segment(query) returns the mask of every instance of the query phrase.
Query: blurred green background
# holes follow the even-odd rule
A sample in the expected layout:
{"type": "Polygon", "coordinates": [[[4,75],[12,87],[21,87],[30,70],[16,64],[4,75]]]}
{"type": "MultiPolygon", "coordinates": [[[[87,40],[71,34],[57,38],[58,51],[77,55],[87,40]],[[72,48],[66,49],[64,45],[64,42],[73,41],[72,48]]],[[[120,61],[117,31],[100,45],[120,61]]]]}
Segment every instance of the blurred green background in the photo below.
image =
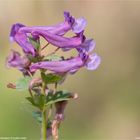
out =
{"type": "Polygon", "coordinates": [[[28,25],[52,25],[63,21],[63,11],[70,11],[73,16],[78,17],[82,16],[86,18],[88,22],[85,33],[87,37],[93,37],[96,41],[96,52],[102,57],[102,62],[99,68],[95,71],[88,71],[85,69],[80,70],[76,75],[69,76],[62,88],[77,92],[79,95],[79,100],[70,101],[65,113],[66,118],[61,126],[60,133],[61,140],[134,140],[140,137],[140,73],[139,75],[140,67],[140,1],[113,1],[98,0],[100,1],[84,0],[70,0],[72,1],[64,0],[49,1],[45,0],[0,0],[0,136],[20,136],[27,137],[28,140],[40,140],[40,128],[38,123],[32,118],[31,112],[31,107],[27,105],[24,97],[27,96],[27,93],[21,92],[19,93],[14,90],[8,89],[6,87],[7,82],[14,82],[22,76],[16,69],[7,69],[5,66],[5,59],[11,48],[16,49],[18,48],[16,44],[10,44],[8,36],[12,24],[19,22],[28,25]]]}

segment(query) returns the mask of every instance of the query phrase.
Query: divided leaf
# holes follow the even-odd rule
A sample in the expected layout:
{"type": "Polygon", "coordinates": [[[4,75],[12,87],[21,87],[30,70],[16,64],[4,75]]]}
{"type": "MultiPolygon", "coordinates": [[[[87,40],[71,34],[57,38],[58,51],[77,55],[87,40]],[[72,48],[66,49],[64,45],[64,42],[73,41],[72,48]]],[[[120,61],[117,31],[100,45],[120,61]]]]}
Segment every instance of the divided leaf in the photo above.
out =
{"type": "Polygon", "coordinates": [[[63,90],[62,91],[58,91],[54,94],[48,93],[47,97],[46,98],[46,105],[54,104],[54,103],[66,100],[69,100],[71,96],[71,93],[67,91],[63,90]]]}
{"type": "Polygon", "coordinates": [[[26,97],[26,98],[33,106],[37,107],[42,110],[44,106],[46,101],[45,96],[46,95],[41,94],[39,95],[35,95],[32,97],[26,97]]]}
{"type": "Polygon", "coordinates": [[[45,102],[45,95],[41,94],[39,95],[34,95],[34,97],[33,97],[35,105],[41,109],[43,109],[45,102]]]}
{"type": "Polygon", "coordinates": [[[42,94],[38,95],[34,95],[33,97],[26,97],[27,100],[34,106],[42,110],[43,108],[49,105],[53,104],[57,102],[68,100],[71,98],[71,93],[67,91],[63,90],[59,91],[58,91],[54,94],[51,92],[49,92],[47,96],[46,96],[42,94]]]}
{"type": "Polygon", "coordinates": [[[27,90],[29,86],[29,82],[31,81],[31,77],[27,76],[24,77],[19,79],[16,84],[16,89],[21,90],[27,90]]]}

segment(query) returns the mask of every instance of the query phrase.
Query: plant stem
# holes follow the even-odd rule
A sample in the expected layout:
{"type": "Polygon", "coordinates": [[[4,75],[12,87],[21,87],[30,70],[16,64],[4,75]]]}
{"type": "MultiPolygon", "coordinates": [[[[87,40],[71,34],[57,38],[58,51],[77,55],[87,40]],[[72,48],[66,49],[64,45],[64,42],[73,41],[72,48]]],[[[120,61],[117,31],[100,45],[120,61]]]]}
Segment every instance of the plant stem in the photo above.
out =
{"type": "Polygon", "coordinates": [[[41,50],[41,51],[45,49],[49,44],[48,42],[41,50]]]}
{"type": "Polygon", "coordinates": [[[47,127],[46,114],[46,110],[43,110],[42,113],[42,129],[41,127],[42,131],[41,129],[41,135],[42,139],[40,140],[46,140],[47,136],[47,127]]]}

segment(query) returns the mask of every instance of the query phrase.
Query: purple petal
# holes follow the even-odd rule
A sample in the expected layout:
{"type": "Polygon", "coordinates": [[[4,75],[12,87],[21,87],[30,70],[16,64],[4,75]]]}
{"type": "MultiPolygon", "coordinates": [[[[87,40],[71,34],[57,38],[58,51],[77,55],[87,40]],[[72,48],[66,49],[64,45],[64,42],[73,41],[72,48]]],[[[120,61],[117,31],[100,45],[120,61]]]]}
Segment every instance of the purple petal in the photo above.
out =
{"type": "Polygon", "coordinates": [[[83,48],[89,53],[94,50],[95,46],[96,46],[96,42],[94,40],[90,39],[88,40],[86,40],[84,45],[84,42],[83,44],[83,48]]]}
{"type": "Polygon", "coordinates": [[[17,23],[13,25],[12,26],[10,34],[10,41],[12,42],[16,40],[14,38],[16,34],[21,27],[24,27],[24,25],[19,23],[17,23]]]}
{"type": "Polygon", "coordinates": [[[87,23],[85,19],[84,18],[80,18],[76,20],[75,21],[73,25],[72,29],[74,33],[79,33],[83,31],[86,26],[87,23]]]}
{"type": "Polygon", "coordinates": [[[101,63],[101,59],[100,56],[99,56],[95,53],[91,55],[90,55],[89,59],[90,57],[90,62],[89,60],[86,64],[87,69],[90,70],[96,70],[100,64],[101,63]]]}
{"type": "Polygon", "coordinates": [[[12,67],[16,68],[22,72],[24,76],[25,75],[29,75],[28,72],[29,71],[28,68],[30,64],[30,61],[26,58],[28,57],[23,56],[25,57],[21,57],[20,53],[17,52],[13,50],[11,50],[11,52],[7,58],[6,63],[7,63],[7,67],[12,67]]]}
{"type": "Polygon", "coordinates": [[[22,33],[16,33],[15,37],[14,38],[16,42],[20,45],[25,53],[30,54],[34,56],[36,55],[36,51],[34,47],[28,40],[28,36],[26,34],[22,33]]]}
{"type": "Polygon", "coordinates": [[[68,31],[71,29],[71,25],[70,25],[66,22],[56,25],[48,27],[50,26],[37,26],[27,27],[29,26],[21,28],[20,31],[21,32],[27,33],[31,33],[37,30],[44,31],[48,31],[53,34],[62,35],[63,35],[68,31]]]}
{"type": "Polygon", "coordinates": [[[77,50],[80,52],[85,52],[89,53],[94,50],[94,49],[96,45],[95,41],[93,39],[90,39],[86,40],[79,46],[77,50]]]}
{"type": "Polygon", "coordinates": [[[80,57],[74,57],[76,58],[72,58],[68,60],[58,61],[45,61],[37,63],[35,63],[30,66],[30,70],[33,72],[39,69],[45,69],[56,72],[57,73],[63,73],[71,71],[75,69],[78,69],[84,65],[83,62],[80,57]]]}
{"type": "Polygon", "coordinates": [[[26,27],[22,24],[19,23],[15,24],[14,24],[11,29],[10,36],[10,40],[13,41],[17,42],[22,48],[25,53],[30,54],[34,56],[35,56],[35,49],[33,45],[28,41],[28,36],[24,33],[19,33],[19,31],[20,29],[26,27]]]}

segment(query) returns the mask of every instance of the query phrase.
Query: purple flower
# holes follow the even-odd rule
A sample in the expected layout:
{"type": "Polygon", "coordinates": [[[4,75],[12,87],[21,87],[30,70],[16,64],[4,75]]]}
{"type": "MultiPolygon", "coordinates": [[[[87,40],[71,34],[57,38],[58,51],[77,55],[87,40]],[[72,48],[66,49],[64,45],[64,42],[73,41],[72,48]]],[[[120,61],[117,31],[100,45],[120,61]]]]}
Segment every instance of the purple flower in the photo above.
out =
{"type": "Polygon", "coordinates": [[[82,33],[77,35],[77,36],[70,38],[64,37],[57,35],[51,33],[46,31],[37,30],[33,32],[31,32],[35,35],[39,35],[46,39],[49,43],[57,47],[62,48],[76,48],[80,45],[81,45],[84,40],[84,35],[82,33]]]}
{"type": "Polygon", "coordinates": [[[24,73],[25,75],[26,71],[26,70],[30,63],[28,59],[25,57],[22,58],[20,54],[20,53],[17,52],[13,50],[11,50],[11,52],[7,58],[6,63],[7,61],[7,66],[10,67],[14,67],[18,69],[24,73]]]}
{"type": "Polygon", "coordinates": [[[74,71],[75,70],[77,70],[84,65],[84,64],[80,57],[74,57],[76,58],[67,59],[69,60],[55,61],[44,61],[32,64],[31,64],[30,68],[31,72],[33,72],[39,69],[47,69],[54,72],[59,73],[64,73],[68,72],[70,73],[74,71]]]}
{"type": "Polygon", "coordinates": [[[10,67],[15,67],[19,68],[23,67],[24,63],[23,59],[21,57],[20,53],[13,50],[11,50],[11,52],[9,56],[7,58],[7,66],[10,67]]]}
{"type": "Polygon", "coordinates": [[[71,30],[75,33],[79,33],[83,31],[86,25],[86,20],[83,18],[75,19],[75,18],[71,16],[69,12],[64,12],[65,21],[56,25],[52,26],[34,26],[30,27],[26,26],[22,28],[20,28],[20,32],[29,33],[31,33],[37,30],[40,31],[46,31],[56,35],[61,35],[61,36],[63,35],[70,30],[71,30]]]}
{"type": "Polygon", "coordinates": [[[79,56],[72,58],[64,60],[58,61],[44,61],[32,64],[31,63],[30,70],[32,72],[34,72],[39,69],[44,69],[52,71],[56,73],[70,73],[72,74],[78,71],[81,67],[85,66],[88,70],[93,70],[97,69],[97,68],[99,65],[101,60],[99,56],[96,54],[89,55],[84,53],[85,54],[80,54],[79,56]]]}
{"type": "Polygon", "coordinates": [[[75,19],[71,16],[70,15],[68,12],[64,12],[65,21],[56,25],[50,26],[33,26],[29,27],[31,26],[26,26],[22,28],[20,28],[20,32],[27,33],[31,33],[37,30],[43,31],[47,31],[48,33],[48,31],[53,34],[62,35],[63,35],[70,30],[71,30],[73,25],[75,21],[75,19]]]}
{"type": "Polygon", "coordinates": [[[29,42],[28,37],[25,33],[19,33],[19,29],[25,26],[19,23],[16,24],[14,24],[11,29],[10,38],[11,41],[15,41],[16,42],[22,47],[23,51],[27,54],[32,54],[30,55],[35,56],[36,55],[36,51],[34,46],[29,42]]]}

